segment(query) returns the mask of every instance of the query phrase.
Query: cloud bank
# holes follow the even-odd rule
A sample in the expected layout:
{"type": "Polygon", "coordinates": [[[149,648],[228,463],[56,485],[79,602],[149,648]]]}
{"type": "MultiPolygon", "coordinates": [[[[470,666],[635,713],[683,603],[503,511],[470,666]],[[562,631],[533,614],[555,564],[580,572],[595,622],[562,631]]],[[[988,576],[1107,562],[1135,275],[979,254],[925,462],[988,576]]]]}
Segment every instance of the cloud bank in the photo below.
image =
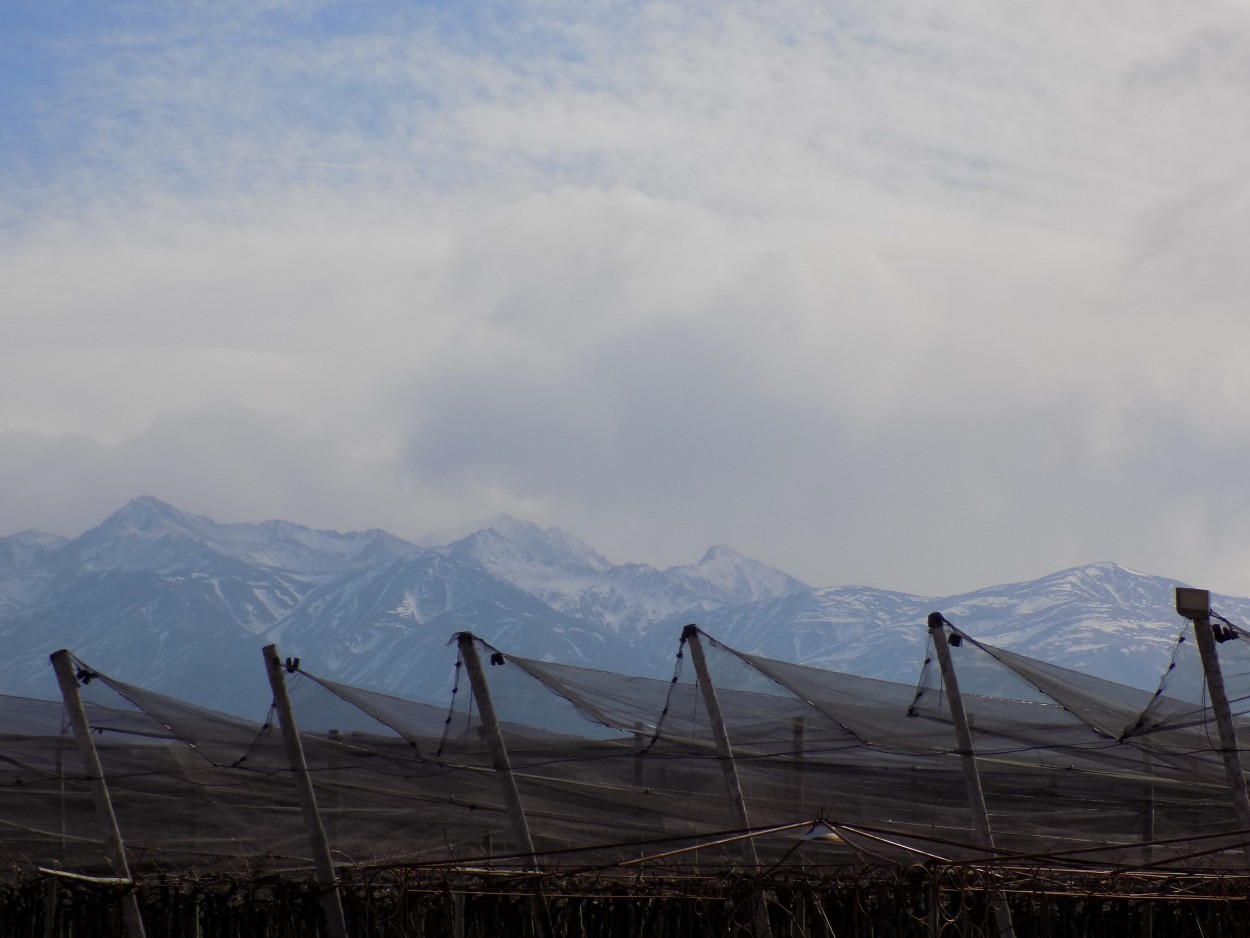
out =
{"type": "Polygon", "coordinates": [[[891,3],[680,4],[420,6],[319,3],[87,5],[81,17],[49,4],[10,11],[2,112],[18,133],[0,148],[0,484],[0,532],[34,526],[74,535],[138,493],[227,520],[283,517],[318,527],[385,527],[410,538],[502,511],[571,530],[617,560],[682,563],[723,542],[816,584],[861,583],[940,595],[1101,559],[1250,595],[1250,545],[1238,535],[1250,465],[1247,294],[1250,13],[1240,4],[1131,3],[1035,8],[967,0],[930,11],[891,3]]]}

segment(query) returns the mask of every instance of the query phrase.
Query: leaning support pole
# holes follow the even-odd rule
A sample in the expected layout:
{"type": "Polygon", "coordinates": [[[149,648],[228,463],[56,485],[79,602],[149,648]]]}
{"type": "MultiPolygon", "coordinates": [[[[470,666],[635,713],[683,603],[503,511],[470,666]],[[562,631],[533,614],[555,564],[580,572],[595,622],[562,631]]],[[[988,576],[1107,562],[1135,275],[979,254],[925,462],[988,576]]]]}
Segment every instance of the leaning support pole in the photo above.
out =
{"type": "MultiPolygon", "coordinates": [[[[711,678],[697,625],[689,624],[682,629],[681,640],[689,649],[714,738],[726,785],[739,827],[745,830],[751,826],[728,734],[716,690],[711,678]]],[[[758,938],[770,934],[766,907],[762,896],[755,894],[752,899],[752,933],[758,938]]],[[[749,837],[743,841],[745,857],[752,869],[759,869],[759,863],[754,839],[749,837]]]]}
{"type": "Polygon", "coordinates": [[[476,639],[470,632],[459,632],[457,638],[459,651],[469,677],[474,700],[477,705],[495,771],[500,779],[507,808],[513,824],[514,833],[524,851],[529,857],[531,869],[538,870],[533,842],[506,746],[500,731],[497,717],[476,646],[476,639]]]}
{"type": "Polygon", "coordinates": [[[278,715],[289,763],[298,793],[314,863],[314,879],[321,893],[329,938],[346,938],[347,930],[337,879],[333,866],[327,837],[322,822],[298,730],[285,684],[284,667],[279,657],[276,645],[268,645],[262,649],[267,675],[273,694],[273,702],[278,715]]]}
{"type": "Polygon", "coordinates": [[[91,731],[78,689],[78,680],[70,653],[63,648],[50,656],[73,730],[90,781],[93,798],[109,850],[109,859],[117,877],[125,880],[131,886],[121,899],[126,938],[144,938],[145,933],[136,894],[134,890],[124,845],[91,731]]]}
{"type": "MultiPolygon", "coordinates": [[[[987,808],[979,776],[971,734],[958,683],[945,626],[951,625],[941,613],[933,612],[928,617],[928,626],[940,667],[955,730],[957,753],[960,757],[965,779],[975,843],[989,849],[994,846],[987,808]]],[[[1000,937],[1013,936],[1014,931],[1009,908],[1005,901],[995,903],[995,911],[1000,937]]]]}
{"type": "MultiPolygon", "coordinates": [[[[1178,587],[1175,592],[1177,612],[1192,622],[1205,677],[1212,710],[1215,716],[1225,770],[1232,794],[1235,813],[1240,828],[1250,831],[1250,800],[1239,754],[1239,748],[1220,666],[1210,615],[1210,596],[1207,590],[1178,587]]],[[[1242,847],[1250,864],[1250,842],[1242,847]]]]}
{"type": "MultiPolygon", "coordinates": [[[[722,712],[714,685],[711,680],[697,625],[689,624],[683,630],[681,639],[690,650],[700,689],[708,716],[729,795],[734,808],[738,825],[745,830],[751,826],[722,712]]],[[[744,842],[750,851],[750,859],[753,864],[758,864],[753,840],[749,839],[744,842]]]]}
{"type": "MultiPolygon", "coordinates": [[[[530,869],[538,872],[536,853],[528,823],[509,757],[477,649],[475,636],[468,632],[461,632],[456,635],[460,655],[469,677],[473,698],[476,703],[495,771],[500,781],[506,806],[512,822],[514,834],[529,858],[530,869]]],[[[545,905],[540,894],[536,892],[530,895],[531,910],[536,934],[540,936],[547,934],[545,905]]]]}

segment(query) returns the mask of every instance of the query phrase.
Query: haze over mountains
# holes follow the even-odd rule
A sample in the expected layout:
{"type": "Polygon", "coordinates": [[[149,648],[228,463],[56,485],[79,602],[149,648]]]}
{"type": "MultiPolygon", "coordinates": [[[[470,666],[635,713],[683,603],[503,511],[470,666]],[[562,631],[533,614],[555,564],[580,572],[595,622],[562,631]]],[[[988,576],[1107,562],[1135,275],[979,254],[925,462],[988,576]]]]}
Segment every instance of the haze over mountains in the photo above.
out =
{"type": "MultiPolygon", "coordinates": [[[[447,644],[453,633],[466,629],[515,654],[656,677],[669,676],[682,624],[693,621],[728,645],[773,657],[898,681],[915,682],[922,662],[927,612],[938,609],[965,631],[988,642],[1094,675],[1153,690],[1184,623],[1173,613],[1173,580],[1099,563],[951,597],[925,597],[855,586],[814,587],[720,545],[694,563],[661,570],[640,563],[614,564],[570,534],[505,517],[446,545],[418,546],[380,530],[345,533],[312,530],[293,523],[221,524],[142,496],[75,540],[29,530],[0,539],[0,693],[57,697],[47,655],[62,646],[114,677],[250,718],[263,716],[269,698],[258,649],[272,641],[317,674],[410,697],[446,702],[455,654],[447,644]]],[[[1250,621],[1250,599],[1215,596],[1216,609],[1240,624],[1250,621]]]]}

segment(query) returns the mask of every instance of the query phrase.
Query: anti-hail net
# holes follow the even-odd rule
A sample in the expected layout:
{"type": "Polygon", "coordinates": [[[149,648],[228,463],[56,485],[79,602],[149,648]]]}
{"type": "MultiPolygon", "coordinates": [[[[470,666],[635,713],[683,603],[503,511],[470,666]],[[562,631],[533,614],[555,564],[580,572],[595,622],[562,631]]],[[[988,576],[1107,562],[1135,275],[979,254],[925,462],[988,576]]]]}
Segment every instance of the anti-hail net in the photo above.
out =
{"type": "MultiPolygon", "coordinates": [[[[478,694],[459,659],[450,702],[437,705],[350,686],[295,668],[285,678],[326,832],[336,863],[478,866],[598,871],[640,868],[711,872],[751,866],[801,871],[854,863],[906,863],[979,857],[946,687],[934,662],[932,641],[917,686],[896,684],[745,654],[698,632],[708,677],[700,682],[687,638],[677,644],[672,677],[634,677],[516,656],[474,639],[535,854],[530,858],[478,694]],[[726,754],[715,730],[709,687],[731,748],[726,754]],[[743,811],[755,836],[749,851],[741,837],[743,811]],[[729,763],[744,801],[735,805],[729,763]]],[[[1246,867],[1194,642],[1178,641],[1171,665],[1152,694],[1028,659],[960,635],[953,654],[999,860],[1122,866],[1246,867]]],[[[113,679],[78,661],[88,718],[131,864],[137,870],[283,871],[311,868],[307,834],[278,721],[272,711],[251,721],[211,711],[113,679]]],[[[91,788],[61,703],[0,697],[0,856],[10,867],[108,871],[91,788]]],[[[1219,651],[1239,733],[1250,743],[1250,640],[1220,642],[1219,651]]]]}

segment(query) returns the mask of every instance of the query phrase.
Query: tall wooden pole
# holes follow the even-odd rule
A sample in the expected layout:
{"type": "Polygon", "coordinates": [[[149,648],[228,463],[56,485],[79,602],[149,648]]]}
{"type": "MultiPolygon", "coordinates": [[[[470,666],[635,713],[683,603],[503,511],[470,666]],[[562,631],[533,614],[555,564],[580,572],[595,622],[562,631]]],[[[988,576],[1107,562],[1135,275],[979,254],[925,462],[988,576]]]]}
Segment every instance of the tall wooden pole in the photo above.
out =
{"type": "Polygon", "coordinates": [[[950,709],[956,738],[956,752],[960,757],[964,775],[970,808],[974,840],[980,846],[993,847],[993,840],[987,810],[975,757],[971,735],[944,626],[949,623],[939,612],[929,614],[928,624],[939,663],[950,709]]]}
{"type": "Polygon", "coordinates": [[[328,841],[321,818],[298,730],[285,683],[283,665],[279,657],[276,645],[267,645],[262,650],[267,675],[273,694],[273,702],[278,715],[289,763],[298,794],[314,864],[314,879],[320,890],[327,923],[328,938],[346,938],[347,930],[341,899],[331,857],[328,841]]]}
{"type": "MultiPolygon", "coordinates": [[[[512,823],[514,834],[529,857],[531,870],[538,871],[536,853],[527,819],[493,703],[477,649],[475,636],[468,632],[461,632],[456,635],[460,655],[469,677],[473,698],[476,703],[496,774],[500,781],[505,803],[512,823]]],[[[540,892],[532,892],[529,900],[535,934],[541,938],[548,933],[546,907],[540,892]]]]}
{"type": "MultiPolygon", "coordinates": [[[[701,643],[698,625],[690,624],[683,628],[681,640],[690,650],[698,682],[713,734],[727,789],[739,826],[745,830],[751,827],[748,813],[723,715],[701,643]]],[[[770,933],[766,907],[762,896],[756,893],[751,896],[752,932],[756,938],[762,938],[770,933]]],[[[749,837],[742,842],[747,860],[753,869],[758,869],[759,863],[754,839],[749,837]]]]}
{"type": "Polygon", "coordinates": [[[527,819],[516,783],[506,746],[501,733],[496,713],[477,649],[475,636],[468,632],[459,632],[457,638],[459,651],[471,684],[471,691],[479,713],[494,768],[499,778],[514,833],[525,853],[529,856],[531,869],[538,870],[535,851],[527,819]]]}
{"type": "MultiPolygon", "coordinates": [[[[701,645],[698,626],[691,624],[684,627],[681,638],[689,649],[715,742],[726,785],[738,824],[744,830],[751,826],[734,759],[730,742],[715,687],[711,680],[704,651],[701,645]]],[[[747,839],[745,843],[750,850],[752,863],[757,862],[753,840],[747,839]]]]}
{"type": "MultiPolygon", "coordinates": [[[[1205,677],[1212,710],[1215,716],[1225,771],[1232,792],[1235,814],[1240,828],[1250,832],[1250,800],[1239,754],[1239,748],[1223,678],[1210,617],[1210,604],[1209,591],[1189,588],[1176,588],[1176,610],[1192,623],[1205,677]]],[[[1243,847],[1250,864],[1250,842],[1243,847]]]]}
{"type": "Polygon", "coordinates": [[[145,932],[122,838],[101,764],[78,688],[78,681],[70,653],[63,649],[53,653],[50,657],[91,786],[95,806],[109,851],[109,858],[116,876],[130,882],[130,887],[121,900],[123,916],[127,938],[145,938],[145,932]]]}
{"type": "MultiPolygon", "coordinates": [[[[950,624],[941,613],[933,612],[928,617],[928,626],[940,667],[955,731],[957,750],[964,773],[971,816],[974,841],[979,845],[990,849],[994,846],[987,808],[979,776],[970,729],[963,703],[945,627],[950,624]]],[[[995,903],[994,908],[1000,937],[1015,935],[1009,907],[1004,901],[995,903]]]]}

